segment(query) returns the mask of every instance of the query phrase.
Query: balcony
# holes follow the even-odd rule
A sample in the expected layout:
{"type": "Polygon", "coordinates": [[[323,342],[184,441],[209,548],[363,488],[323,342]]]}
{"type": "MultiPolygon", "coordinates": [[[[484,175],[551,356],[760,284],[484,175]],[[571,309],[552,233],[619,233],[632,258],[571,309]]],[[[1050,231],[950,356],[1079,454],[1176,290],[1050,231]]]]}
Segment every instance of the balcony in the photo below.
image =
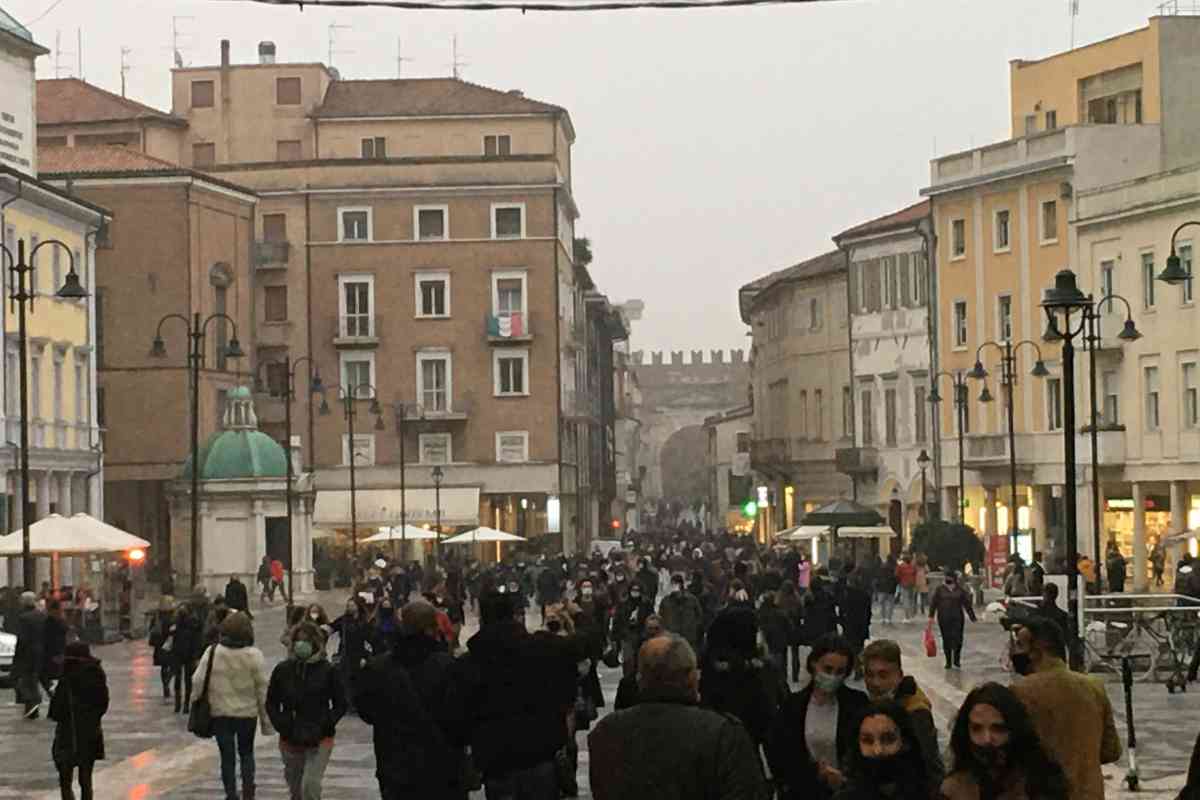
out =
{"type": "Polygon", "coordinates": [[[294,324],[290,321],[282,322],[264,322],[260,323],[256,332],[256,345],[261,348],[287,348],[291,343],[291,337],[294,324]]]}
{"type": "Polygon", "coordinates": [[[489,343],[500,345],[531,342],[533,340],[530,322],[530,315],[526,312],[512,312],[498,315],[490,314],[486,316],[485,329],[489,343]]]}
{"type": "Polygon", "coordinates": [[[991,466],[1003,465],[1008,463],[1008,436],[1004,433],[997,434],[984,434],[968,435],[964,437],[964,466],[969,469],[976,469],[991,466]]]}
{"type": "Polygon", "coordinates": [[[382,321],[380,317],[372,314],[356,314],[336,317],[333,322],[333,342],[335,347],[342,349],[376,348],[379,343],[378,331],[382,321]]]}
{"type": "Polygon", "coordinates": [[[752,464],[759,465],[771,465],[780,466],[784,465],[789,461],[790,455],[789,440],[785,438],[773,438],[769,439],[751,440],[751,447],[750,456],[752,464]]]}
{"type": "MultiPolygon", "coordinates": [[[[1102,424],[1097,431],[1097,451],[1099,466],[1103,468],[1107,467],[1124,466],[1126,459],[1125,443],[1126,439],[1126,431],[1124,426],[1106,426],[1102,424]]],[[[1081,464],[1091,465],[1091,436],[1090,427],[1085,425],[1081,430],[1081,435],[1076,444],[1077,458],[1081,464]]],[[[1188,435],[1185,431],[1180,440],[1188,435]]]]}
{"type": "Polygon", "coordinates": [[[255,241],[253,245],[253,263],[257,269],[279,269],[288,267],[290,251],[289,241],[255,241]]]}
{"type": "Polygon", "coordinates": [[[838,448],[835,453],[836,470],[840,473],[853,476],[860,475],[874,476],[878,474],[879,466],[879,453],[877,448],[870,446],[862,447],[838,448]]]}

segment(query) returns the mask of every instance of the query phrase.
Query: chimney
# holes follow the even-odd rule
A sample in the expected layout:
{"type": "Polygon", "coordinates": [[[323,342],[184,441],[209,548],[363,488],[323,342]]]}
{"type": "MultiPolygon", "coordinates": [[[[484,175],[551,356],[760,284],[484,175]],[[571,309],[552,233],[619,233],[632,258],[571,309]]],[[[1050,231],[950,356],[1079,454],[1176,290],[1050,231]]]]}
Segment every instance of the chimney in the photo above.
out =
{"type": "Polygon", "coordinates": [[[259,64],[274,64],[276,60],[276,47],[274,43],[269,41],[263,41],[258,44],[259,64]]]}
{"type": "Polygon", "coordinates": [[[221,67],[225,68],[230,66],[230,41],[224,38],[221,42],[221,67]]]}

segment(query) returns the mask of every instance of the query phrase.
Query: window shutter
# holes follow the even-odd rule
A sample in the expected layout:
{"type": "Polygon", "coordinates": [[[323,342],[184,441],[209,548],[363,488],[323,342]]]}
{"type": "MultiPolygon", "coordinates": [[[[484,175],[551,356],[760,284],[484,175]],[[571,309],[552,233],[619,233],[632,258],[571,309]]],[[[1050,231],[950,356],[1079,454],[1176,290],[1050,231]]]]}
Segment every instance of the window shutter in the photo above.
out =
{"type": "Polygon", "coordinates": [[[901,307],[910,307],[912,304],[912,298],[910,282],[910,266],[908,253],[899,254],[899,267],[898,267],[900,287],[900,296],[899,300],[901,307]]]}
{"type": "Polygon", "coordinates": [[[849,305],[851,314],[857,313],[860,309],[858,307],[858,292],[859,274],[861,267],[861,262],[851,262],[848,271],[848,291],[850,300],[849,305]]]}
{"type": "Polygon", "coordinates": [[[868,311],[875,312],[881,311],[882,305],[882,296],[881,263],[879,259],[871,259],[868,263],[869,280],[868,307],[868,311]]]}

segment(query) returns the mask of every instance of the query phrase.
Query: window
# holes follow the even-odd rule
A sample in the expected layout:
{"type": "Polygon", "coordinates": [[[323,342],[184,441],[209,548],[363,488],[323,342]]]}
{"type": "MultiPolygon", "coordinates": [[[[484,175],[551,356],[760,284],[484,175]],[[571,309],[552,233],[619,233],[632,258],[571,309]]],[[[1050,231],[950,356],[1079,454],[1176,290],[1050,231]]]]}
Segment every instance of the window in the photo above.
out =
{"type": "Polygon", "coordinates": [[[363,159],[381,159],[386,158],[386,137],[368,137],[361,140],[361,154],[363,159]]]}
{"type": "MultiPolygon", "coordinates": [[[[375,436],[371,434],[360,434],[356,433],[354,437],[353,457],[355,466],[371,466],[375,464],[375,436]]],[[[350,440],[349,434],[342,434],[342,466],[349,466],[351,457],[350,440]]]]}
{"type": "Polygon", "coordinates": [[[503,463],[519,463],[528,461],[528,431],[513,431],[511,432],[497,432],[496,437],[496,461],[503,463]]]}
{"type": "Polygon", "coordinates": [[[448,206],[416,206],[414,210],[414,228],[417,233],[416,239],[423,241],[448,240],[448,227],[447,223],[448,211],[448,206]]]}
{"type": "Polygon", "coordinates": [[[999,252],[1006,252],[1010,250],[1010,212],[1006,209],[998,210],[994,213],[993,227],[994,251],[999,252]]]}
{"type": "Polygon", "coordinates": [[[50,291],[56,293],[62,285],[61,256],[61,248],[57,246],[52,246],[52,281],[50,291]]]}
{"type": "MultiPolygon", "coordinates": [[[[228,335],[226,321],[222,316],[214,320],[216,331],[216,361],[218,369],[224,371],[227,366],[228,335]]],[[[228,289],[226,285],[215,285],[214,290],[214,302],[215,312],[220,315],[228,315],[228,289]]]]}
{"type": "Polygon", "coordinates": [[[94,299],[96,320],[95,327],[95,341],[96,363],[98,367],[105,366],[105,343],[103,333],[106,327],[104,313],[105,292],[104,288],[96,287],[94,299]]]}
{"type": "Polygon", "coordinates": [[[823,423],[824,419],[823,406],[823,390],[818,389],[814,391],[814,411],[815,415],[814,438],[818,441],[824,441],[824,428],[823,423]]]}
{"type": "Polygon", "coordinates": [[[417,357],[417,371],[418,383],[417,390],[418,402],[426,412],[449,412],[451,405],[451,358],[449,353],[441,352],[418,352],[417,357]]]}
{"type": "Polygon", "coordinates": [[[1150,310],[1156,306],[1156,280],[1155,273],[1154,256],[1152,252],[1141,253],[1141,263],[1143,290],[1143,307],[1150,310]]]}
{"type": "Polygon", "coordinates": [[[191,108],[205,108],[214,106],[214,82],[211,80],[197,80],[191,82],[191,108]]]}
{"type": "Polygon", "coordinates": [[[288,304],[287,285],[281,286],[264,286],[264,322],[283,322],[288,320],[288,304]]]}
{"type": "Polygon", "coordinates": [[[492,238],[525,238],[525,204],[493,204],[491,208],[492,212],[492,238]]]}
{"type": "Polygon", "coordinates": [[[498,349],[493,352],[494,392],[496,396],[522,396],[528,394],[528,363],[529,355],[528,350],[516,350],[498,349]]]}
{"type": "Polygon", "coordinates": [[[874,443],[873,412],[872,406],[873,394],[871,389],[865,389],[860,392],[861,408],[862,434],[862,446],[868,446],[874,443]]]}
{"type": "Polygon", "coordinates": [[[450,294],[449,290],[450,278],[448,273],[440,272],[435,273],[425,272],[418,272],[415,277],[415,284],[417,317],[428,318],[444,318],[450,316],[450,294]]]}
{"type": "Polygon", "coordinates": [[[954,347],[966,347],[968,339],[967,306],[966,301],[955,301],[953,308],[953,313],[954,347]]]}
{"type": "Polygon", "coordinates": [[[819,297],[811,297],[809,300],[809,327],[811,331],[819,330],[822,324],[822,310],[819,297]]]}
{"type": "Polygon", "coordinates": [[[369,337],[374,335],[373,330],[373,280],[371,276],[351,276],[338,277],[341,291],[339,336],[346,337],[369,337]]]}
{"type": "Polygon", "coordinates": [[[1114,263],[1112,260],[1106,260],[1101,262],[1100,268],[1101,296],[1110,298],[1104,304],[1104,313],[1111,313],[1113,309],[1113,301],[1111,298],[1115,291],[1115,285],[1114,280],[1115,276],[1114,263]]]}
{"type": "Polygon", "coordinates": [[[300,140],[277,140],[277,153],[276,157],[277,161],[293,161],[302,159],[302,149],[300,140]]]}
{"type": "Polygon", "coordinates": [[[262,216],[263,226],[263,240],[269,242],[282,242],[287,241],[286,220],[286,214],[265,214],[262,216]]]}
{"type": "Polygon", "coordinates": [[[1103,396],[1102,419],[1104,426],[1116,426],[1120,424],[1119,387],[1119,373],[1114,370],[1106,370],[1102,376],[1102,388],[1103,396]]]}
{"type": "Polygon", "coordinates": [[[373,353],[360,353],[343,353],[340,358],[341,376],[341,386],[345,393],[361,399],[368,399],[374,396],[372,387],[375,386],[374,373],[375,362],[373,353]]]}
{"type": "Polygon", "coordinates": [[[289,378],[287,364],[277,361],[270,361],[265,364],[267,393],[273,397],[283,397],[288,394],[289,378]]]}
{"type": "Polygon", "coordinates": [[[844,438],[850,438],[852,431],[853,416],[852,399],[852,394],[850,386],[843,386],[842,393],[842,434],[844,438]]]}
{"type": "Polygon", "coordinates": [[[507,156],[511,154],[511,140],[510,135],[488,135],[484,137],[484,156],[507,156]]]}
{"type": "MultiPolygon", "coordinates": [[[[1180,244],[1177,249],[1177,253],[1183,270],[1190,276],[1192,275],[1192,247],[1191,242],[1180,244]]],[[[1193,284],[1192,280],[1186,280],[1181,285],[1181,302],[1185,304],[1190,304],[1193,300],[1193,284]]]]}
{"type": "Polygon", "coordinates": [[[971,430],[970,399],[963,372],[959,371],[956,376],[959,383],[955,390],[958,394],[962,417],[962,430],[964,434],[969,434],[971,430]]]}
{"type": "Polygon", "coordinates": [[[1047,131],[1057,129],[1057,115],[1055,110],[1047,110],[1045,113],[1045,128],[1047,131]]]}
{"type": "Polygon", "coordinates": [[[1050,200],[1041,202],[1040,229],[1040,239],[1042,244],[1047,244],[1057,242],[1058,237],[1057,222],[1057,200],[1050,200]]]}
{"type": "Polygon", "coordinates": [[[64,389],[63,383],[64,377],[64,367],[62,358],[56,353],[53,362],[53,394],[52,398],[53,406],[53,420],[58,421],[63,421],[64,389]]]}
{"type": "Polygon", "coordinates": [[[338,208],[339,226],[339,241],[371,241],[373,237],[372,210],[368,208],[338,208]]]}
{"type": "Polygon", "coordinates": [[[998,324],[998,335],[1001,341],[1011,341],[1012,337],[1012,300],[1011,296],[1005,295],[998,298],[997,320],[998,324]]]}
{"type": "Polygon", "coordinates": [[[743,453],[747,454],[751,452],[751,447],[752,437],[750,432],[746,431],[738,431],[736,434],[736,452],[740,454],[743,453]]]}
{"type": "Polygon", "coordinates": [[[899,287],[896,257],[885,257],[882,262],[885,285],[885,307],[894,309],[899,307],[899,287]]]}
{"type": "Polygon", "coordinates": [[[799,391],[799,437],[803,439],[808,438],[808,394],[806,390],[799,391]]]}
{"type": "Polygon", "coordinates": [[[951,221],[951,254],[952,258],[960,258],[965,256],[965,219],[956,219],[951,221]]]}
{"type": "Polygon", "coordinates": [[[1200,390],[1197,383],[1197,364],[1193,362],[1188,362],[1181,365],[1183,393],[1183,419],[1185,428],[1196,428],[1200,423],[1200,390]]]}
{"type": "Polygon", "coordinates": [[[897,419],[896,390],[893,388],[887,388],[884,393],[885,405],[885,443],[889,446],[895,446],[897,443],[897,419]]]}
{"type": "Polygon", "coordinates": [[[1057,377],[1048,377],[1045,382],[1046,390],[1047,426],[1048,431],[1057,431],[1062,429],[1062,388],[1061,379],[1057,377]]]}
{"type": "Polygon", "coordinates": [[[927,394],[925,386],[916,386],[914,389],[914,441],[918,443],[925,443],[927,440],[927,394]]]}
{"type": "Polygon", "coordinates": [[[74,415],[77,423],[82,424],[88,422],[87,393],[88,379],[86,357],[77,357],[74,366],[74,391],[75,397],[74,402],[75,406],[74,415]]]}
{"type": "Polygon", "coordinates": [[[1154,366],[1148,366],[1143,369],[1145,398],[1145,426],[1147,431],[1157,431],[1160,426],[1159,391],[1159,383],[1158,368],[1154,366]]]}
{"type": "Polygon", "coordinates": [[[499,272],[493,273],[493,310],[495,315],[500,318],[511,317],[523,317],[525,310],[525,298],[526,272],[499,272]]]}
{"type": "Polygon", "coordinates": [[[302,101],[301,94],[301,78],[297,77],[281,77],[276,79],[276,105],[300,105],[302,101]]]}
{"type": "Polygon", "coordinates": [[[913,299],[915,307],[924,307],[928,301],[928,272],[925,258],[923,253],[918,252],[911,254],[910,262],[913,272],[912,286],[914,287],[914,294],[913,299]]]}
{"type": "Polygon", "coordinates": [[[29,409],[33,419],[43,419],[43,413],[41,405],[41,369],[42,357],[37,354],[30,354],[30,369],[28,379],[28,388],[30,403],[29,409]]]}
{"type": "Polygon", "coordinates": [[[1036,123],[1037,125],[1037,119],[1036,114],[1029,114],[1025,116],[1024,121],[1025,135],[1030,136],[1037,132],[1036,123]]]}
{"type": "Polygon", "coordinates": [[[421,464],[448,464],[452,462],[452,435],[448,433],[425,433],[418,436],[419,460],[421,464]]]}
{"type": "Polygon", "coordinates": [[[198,167],[204,167],[214,165],[216,161],[215,143],[194,143],[192,146],[192,152],[193,166],[198,167]]]}

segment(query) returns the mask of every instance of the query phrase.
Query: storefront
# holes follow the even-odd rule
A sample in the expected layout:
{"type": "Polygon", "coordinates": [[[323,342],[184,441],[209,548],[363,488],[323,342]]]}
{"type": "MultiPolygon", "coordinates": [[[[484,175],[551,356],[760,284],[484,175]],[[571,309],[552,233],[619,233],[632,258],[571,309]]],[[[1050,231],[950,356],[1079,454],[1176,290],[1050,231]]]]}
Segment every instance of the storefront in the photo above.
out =
{"type": "MultiPolygon", "coordinates": [[[[1115,543],[1126,558],[1132,558],[1134,551],[1133,545],[1134,531],[1134,500],[1125,493],[1106,494],[1104,502],[1102,522],[1103,526],[1102,546],[1106,552],[1110,544],[1115,543]]],[[[1160,541],[1165,541],[1171,530],[1170,499],[1168,495],[1146,494],[1145,499],[1144,515],[1147,547],[1152,547],[1160,541]]]]}

